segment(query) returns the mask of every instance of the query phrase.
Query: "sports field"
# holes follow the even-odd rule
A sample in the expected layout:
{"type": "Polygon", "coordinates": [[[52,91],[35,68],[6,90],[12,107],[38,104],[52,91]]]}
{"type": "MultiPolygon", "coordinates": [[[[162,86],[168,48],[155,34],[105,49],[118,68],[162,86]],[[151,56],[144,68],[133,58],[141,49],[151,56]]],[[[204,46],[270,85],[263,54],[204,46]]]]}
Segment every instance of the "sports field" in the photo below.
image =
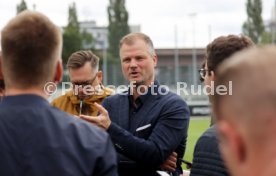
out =
{"type": "MultiPolygon", "coordinates": [[[[209,127],[210,123],[210,117],[203,117],[205,118],[199,117],[194,117],[190,119],[189,129],[188,130],[188,134],[187,145],[185,154],[184,158],[187,162],[188,161],[192,162],[194,147],[197,140],[204,131],[209,127]]],[[[183,167],[184,169],[186,168],[184,167],[183,167]]]]}

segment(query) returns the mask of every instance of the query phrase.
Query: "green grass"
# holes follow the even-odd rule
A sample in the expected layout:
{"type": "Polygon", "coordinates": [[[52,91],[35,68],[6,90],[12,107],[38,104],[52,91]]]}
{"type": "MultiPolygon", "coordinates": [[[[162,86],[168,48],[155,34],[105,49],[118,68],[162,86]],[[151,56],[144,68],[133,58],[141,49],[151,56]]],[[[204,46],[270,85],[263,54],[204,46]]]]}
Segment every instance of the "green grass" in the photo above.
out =
{"type": "Polygon", "coordinates": [[[194,147],[198,139],[205,130],[209,127],[210,123],[210,118],[204,118],[198,117],[200,118],[191,118],[190,121],[188,132],[188,136],[186,148],[184,159],[191,162],[193,157],[194,147]]]}

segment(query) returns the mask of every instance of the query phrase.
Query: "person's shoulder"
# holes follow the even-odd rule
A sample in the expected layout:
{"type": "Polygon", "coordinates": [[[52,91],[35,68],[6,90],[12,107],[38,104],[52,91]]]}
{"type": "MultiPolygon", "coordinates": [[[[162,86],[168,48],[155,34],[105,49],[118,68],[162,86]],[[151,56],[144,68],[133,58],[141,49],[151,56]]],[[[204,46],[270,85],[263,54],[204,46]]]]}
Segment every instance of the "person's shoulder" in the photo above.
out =
{"type": "Polygon", "coordinates": [[[108,137],[108,133],[105,131],[96,126],[85,121],[81,119],[75,118],[74,122],[74,129],[78,129],[79,132],[78,133],[79,134],[80,134],[79,137],[82,138],[87,141],[91,140],[93,143],[97,141],[97,143],[106,141],[108,137]],[[80,132],[82,132],[81,131],[85,133],[79,133],[80,132]],[[95,139],[90,139],[93,138],[95,139]],[[104,139],[106,140],[103,140],[104,139]]]}
{"type": "MultiPolygon", "coordinates": [[[[54,118],[52,118],[51,123],[47,123],[47,128],[51,128],[50,133],[55,135],[55,137],[51,138],[51,142],[59,143],[61,148],[65,151],[75,151],[69,155],[73,157],[81,158],[83,160],[87,163],[95,162],[101,158],[105,155],[107,151],[113,150],[113,146],[111,142],[110,138],[107,132],[94,125],[83,120],[77,117],[75,117],[65,112],[63,112],[57,109],[52,110],[54,118]],[[65,139],[60,141],[55,140],[59,138],[65,139]]],[[[115,156],[109,156],[113,158],[115,156]]],[[[89,167],[88,165],[85,166],[89,167]]]]}
{"type": "Polygon", "coordinates": [[[219,145],[216,136],[215,129],[214,125],[206,130],[198,140],[195,147],[193,157],[193,166],[191,170],[191,175],[204,175],[205,172],[205,175],[228,175],[222,159],[220,154],[219,145]]]}
{"type": "Polygon", "coordinates": [[[51,111],[52,111],[53,115],[58,122],[62,128],[63,130],[68,131],[65,133],[75,134],[70,137],[73,138],[73,137],[78,140],[81,139],[87,140],[85,141],[89,142],[90,140],[94,142],[95,142],[95,139],[91,140],[91,138],[96,138],[99,140],[103,139],[101,138],[106,138],[108,137],[106,132],[102,130],[98,127],[83,120],[79,118],[62,111],[58,109],[53,107],[51,111]]]}
{"type": "Polygon", "coordinates": [[[179,95],[171,91],[169,87],[167,86],[162,85],[158,85],[157,87],[158,88],[154,90],[158,92],[153,92],[156,94],[162,97],[167,99],[168,98],[179,99],[184,101],[179,95]]]}
{"type": "Polygon", "coordinates": [[[170,91],[166,91],[168,92],[165,94],[159,94],[159,95],[162,100],[162,101],[166,102],[170,104],[173,104],[181,106],[187,106],[187,103],[186,102],[182,97],[175,93],[170,91]]]}
{"type": "Polygon", "coordinates": [[[216,140],[217,136],[216,129],[216,125],[213,125],[207,129],[202,135],[202,137],[215,138],[216,140]]]}
{"type": "Polygon", "coordinates": [[[124,92],[113,94],[105,98],[105,101],[112,101],[110,102],[114,101],[118,101],[120,99],[126,98],[128,96],[128,92],[126,92],[128,91],[124,92]]]}
{"type": "Polygon", "coordinates": [[[79,119],[75,119],[75,121],[71,124],[70,128],[70,132],[74,134],[74,135],[70,136],[73,138],[72,141],[75,141],[80,144],[77,145],[82,148],[86,148],[88,150],[87,153],[94,153],[94,157],[96,155],[103,154],[104,150],[108,149],[106,147],[110,148],[113,145],[109,145],[110,139],[110,138],[107,132],[100,128],[83,120],[79,119]]]}
{"type": "Polygon", "coordinates": [[[178,99],[184,101],[181,96],[171,91],[168,91],[168,95],[167,93],[168,97],[170,97],[176,99],[178,99]]]}
{"type": "Polygon", "coordinates": [[[59,116],[67,118],[71,116],[72,116],[72,115],[65,111],[60,109],[60,108],[56,106],[51,103],[52,106],[48,110],[52,115],[52,116],[56,117],[54,116],[59,116]]]}
{"type": "Polygon", "coordinates": [[[218,148],[218,137],[216,132],[215,125],[214,125],[210,127],[199,137],[199,138],[196,145],[197,145],[197,148],[206,148],[203,150],[208,150],[209,147],[209,150],[213,150],[211,151],[218,150],[215,148],[218,148]]]}

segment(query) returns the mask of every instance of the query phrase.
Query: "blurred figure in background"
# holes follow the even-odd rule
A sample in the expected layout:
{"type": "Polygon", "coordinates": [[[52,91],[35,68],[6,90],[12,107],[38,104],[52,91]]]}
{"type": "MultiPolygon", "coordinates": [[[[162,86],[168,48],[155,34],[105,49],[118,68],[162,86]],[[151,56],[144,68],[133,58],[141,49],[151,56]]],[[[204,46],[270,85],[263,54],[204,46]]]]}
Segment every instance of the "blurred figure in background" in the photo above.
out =
{"type": "Polygon", "coordinates": [[[112,94],[112,90],[104,87],[102,84],[102,71],[99,71],[99,57],[95,55],[95,54],[88,50],[82,50],[74,53],[68,58],[67,66],[69,73],[70,80],[72,84],[72,90],[68,91],[65,95],[61,95],[61,96],[53,100],[51,104],[56,107],[60,109],[73,115],[78,116],[81,114],[87,115],[91,115],[95,116],[98,112],[94,104],[95,102],[100,104],[104,99],[112,94]]]}
{"type": "MultiPolygon", "coordinates": [[[[216,127],[213,115],[212,113],[212,126],[204,132],[197,142],[194,150],[193,161],[193,165],[191,171],[191,176],[229,176],[228,172],[224,165],[223,161],[220,154],[216,130],[216,127]]],[[[200,69],[200,74],[204,82],[205,86],[210,86],[216,82],[216,77],[217,69],[222,62],[228,59],[231,55],[244,49],[250,47],[254,45],[251,39],[245,36],[229,35],[227,36],[222,36],[217,38],[209,44],[207,45],[205,66],[204,69],[200,69]]],[[[209,99],[212,106],[213,100],[213,95],[209,94],[209,99]]],[[[207,91],[212,92],[211,89],[207,89],[207,91]]],[[[213,88],[216,90],[216,87],[213,88]]]]}

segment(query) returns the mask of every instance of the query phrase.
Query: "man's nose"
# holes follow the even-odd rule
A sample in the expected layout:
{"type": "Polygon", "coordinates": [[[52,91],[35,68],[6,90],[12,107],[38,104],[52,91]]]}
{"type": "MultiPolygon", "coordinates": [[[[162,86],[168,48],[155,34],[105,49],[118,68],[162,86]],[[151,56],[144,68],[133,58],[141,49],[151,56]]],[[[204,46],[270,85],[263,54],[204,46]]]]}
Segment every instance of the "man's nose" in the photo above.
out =
{"type": "Polygon", "coordinates": [[[132,59],[130,63],[130,67],[133,68],[137,67],[137,61],[136,63],[135,59],[132,59]]]}

